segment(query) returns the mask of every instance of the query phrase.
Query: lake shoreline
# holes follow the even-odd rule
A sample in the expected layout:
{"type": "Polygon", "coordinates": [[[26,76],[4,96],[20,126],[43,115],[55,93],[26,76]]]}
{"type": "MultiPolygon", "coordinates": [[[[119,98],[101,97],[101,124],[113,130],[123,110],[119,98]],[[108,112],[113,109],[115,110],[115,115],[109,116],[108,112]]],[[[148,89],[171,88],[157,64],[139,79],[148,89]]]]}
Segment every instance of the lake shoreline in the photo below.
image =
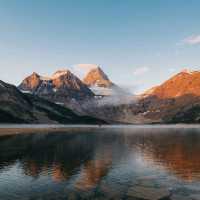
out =
{"type": "Polygon", "coordinates": [[[10,135],[27,134],[35,133],[35,131],[39,132],[40,133],[51,133],[59,131],[59,132],[63,132],[76,131],[77,129],[82,130],[86,129],[87,130],[91,130],[102,129],[106,128],[107,129],[122,129],[126,128],[131,129],[149,129],[149,128],[153,129],[168,128],[172,129],[176,128],[185,129],[200,129],[200,124],[154,124],[148,125],[150,124],[138,125],[111,125],[64,125],[60,125],[40,124],[41,125],[35,124],[22,124],[1,124],[0,127],[0,136],[10,135]]]}

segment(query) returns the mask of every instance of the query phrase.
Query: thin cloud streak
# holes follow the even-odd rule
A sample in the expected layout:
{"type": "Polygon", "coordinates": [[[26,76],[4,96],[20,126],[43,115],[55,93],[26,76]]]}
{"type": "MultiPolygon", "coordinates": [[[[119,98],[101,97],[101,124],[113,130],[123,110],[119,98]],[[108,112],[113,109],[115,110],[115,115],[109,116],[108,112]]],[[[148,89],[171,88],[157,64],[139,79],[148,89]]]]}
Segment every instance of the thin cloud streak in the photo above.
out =
{"type": "Polygon", "coordinates": [[[193,35],[189,37],[188,37],[183,40],[183,44],[191,45],[195,45],[200,44],[200,35],[193,35]]]}

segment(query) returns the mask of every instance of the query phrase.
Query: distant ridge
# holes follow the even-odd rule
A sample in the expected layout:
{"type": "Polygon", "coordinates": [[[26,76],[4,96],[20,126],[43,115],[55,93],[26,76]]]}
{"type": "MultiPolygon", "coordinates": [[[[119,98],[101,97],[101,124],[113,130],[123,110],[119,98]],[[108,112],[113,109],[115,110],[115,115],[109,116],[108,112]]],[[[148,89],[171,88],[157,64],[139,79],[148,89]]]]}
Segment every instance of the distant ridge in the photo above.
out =
{"type": "Polygon", "coordinates": [[[191,94],[196,96],[200,96],[200,71],[193,71],[186,69],[184,69],[179,73],[173,76],[173,77],[166,81],[162,84],[151,89],[151,90],[144,92],[147,94],[147,92],[149,96],[156,96],[163,99],[166,98],[176,98],[184,95],[191,94]]]}

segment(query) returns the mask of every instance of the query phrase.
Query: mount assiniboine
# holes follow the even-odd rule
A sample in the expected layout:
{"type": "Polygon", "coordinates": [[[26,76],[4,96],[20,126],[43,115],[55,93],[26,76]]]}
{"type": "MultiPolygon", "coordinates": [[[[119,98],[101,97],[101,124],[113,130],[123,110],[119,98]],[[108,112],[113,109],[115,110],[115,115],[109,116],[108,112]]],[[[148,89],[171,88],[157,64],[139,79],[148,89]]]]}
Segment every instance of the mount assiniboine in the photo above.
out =
{"type": "Polygon", "coordinates": [[[129,95],[109,79],[108,77],[98,65],[93,65],[91,69],[86,73],[84,77],[80,78],[67,69],[59,70],[49,77],[45,77],[35,72],[23,80],[18,89],[14,86],[7,84],[2,81],[0,85],[0,100],[1,104],[0,109],[1,111],[0,122],[8,122],[41,123],[48,122],[55,123],[83,123],[92,122],[101,123],[135,123],[139,124],[148,123],[196,123],[200,122],[200,71],[191,71],[185,70],[177,74],[162,84],[154,87],[148,90],[139,96],[129,95]],[[90,116],[87,119],[83,116],[90,116]]]}
{"type": "Polygon", "coordinates": [[[95,86],[107,88],[113,87],[112,86],[115,84],[111,82],[108,77],[102,70],[99,66],[94,66],[94,68],[90,70],[86,76],[84,77],[83,82],[90,87],[95,86]]]}
{"type": "MultiPolygon", "coordinates": [[[[93,64],[92,66],[91,64],[89,65],[91,69],[86,74],[83,78],[82,81],[92,90],[95,95],[104,96],[112,96],[127,95],[128,93],[126,92],[121,88],[110,80],[109,78],[101,68],[100,66],[96,65],[93,64]]],[[[86,64],[83,66],[87,66],[86,64]]]]}

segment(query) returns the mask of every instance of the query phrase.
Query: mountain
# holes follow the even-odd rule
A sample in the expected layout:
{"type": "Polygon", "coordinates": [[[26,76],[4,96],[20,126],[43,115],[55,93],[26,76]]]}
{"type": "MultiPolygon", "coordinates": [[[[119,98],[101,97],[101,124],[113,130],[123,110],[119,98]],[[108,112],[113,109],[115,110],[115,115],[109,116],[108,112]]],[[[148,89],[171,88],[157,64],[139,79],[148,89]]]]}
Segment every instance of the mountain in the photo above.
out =
{"type": "MultiPolygon", "coordinates": [[[[3,115],[11,118],[10,113],[3,113],[7,112],[6,107],[8,104],[10,110],[15,112],[12,116],[15,121],[19,116],[23,119],[28,119],[29,122],[37,119],[36,113],[45,112],[42,116],[46,115],[46,105],[48,108],[48,113],[52,108],[53,112],[64,108],[62,106],[58,108],[56,104],[63,104],[70,108],[78,114],[91,116],[94,118],[99,118],[104,121],[122,123],[135,123],[139,124],[150,123],[200,123],[200,71],[193,71],[185,70],[175,75],[160,85],[152,88],[139,96],[129,96],[124,93],[120,93],[117,86],[109,80],[108,76],[104,73],[100,67],[96,67],[88,72],[83,82],[67,70],[59,70],[50,77],[43,77],[35,73],[28,77],[20,84],[19,88],[23,93],[14,90],[14,94],[11,99],[8,94],[1,96],[2,99],[7,97],[7,102],[0,101],[2,106],[1,119],[3,115]],[[106,91],[117,91],[115,95],[106,91]],[[100,95],[102,98],[92,98],[100,95]],[[56,103],[55,104],[45,100],[46,99],[56,103]],[[32,111],[32,107],[37,110],[32,111]],[[13,105],[14,99],[17,100],[13,105]],[[23,113],[19,113],[21,109],[23,113]]],[[[40,116],[38,122],[42,121],[40,116]]]]}
{"type": "Polygon", "coordinates": [[[84,83],[90,87],[95,86],[101,87],[108,88],[112,87],[114,84],[110,81],[108,77],[102,70],[98,65],[97,67],[93,69],[92,68],[83,80],[84,83]]]}
{"type": "Polygon", "coordinates": [[[143,105],[145,112],[144,116],[154,121],[169,123],[179,123],[177,122],[194,123],[200,121],[200,114],[198,111],[200,108],[200,71],[194,71],[184,70],[169,79],[162,84],[151,89],[144,93],[139,103],[143,105]]]}
{"type": "Polygon", "coordinates": [[[146,96],[155,96],[161,99],[171,98],[175,98],[190,94],[190,95],[199,96],[200,96],[200,71],[195,71],[183,70],[183,71],[177,74],[159,86],[152,88],[146,96]]]}
{"type": "Polygon", "coordinates": [[[25,79],[24,79],[22,83],[20,84],[19,89],[23,90],[25,92],[29,92],[33,93],[37,91],[37,90],[41,84],[42,83],[42,79],[38,74],[34,72],[34,73],[25,79]]]}
{"type": "Polygon", "coordinates": [[[100,67],[96,65],[96,66],[94,65],[93,67],[86,75],[83,79],[83,82],[92,90],[95,95],[104,96],[111,96],[127,95],[128,93],[126,92],[121,88],[112,82],[100,67]]]}
{"type": "Polygon", "coordinates": [[[145,123],[200,123],[200,71],[194,71],[184,70],[158,86],[151,88],[141,95],[137,97],[131,99],[127,102],[122,102],[115,104],[112,98],[109,104],[107,103],[101,104],[101,106],[97,105],[95,109],[89,109],[90,115],[98,117],[107,120],[111,119],[116,122],[144,124],[145,123]]]}
{"type": "Polygon", "coordinates": [[[31,93],[38,96],[59,104],[65,104],[71,106],[72,106],[72,102],[81,101],[89,99],[93,97],[94,95],[92,91],[77,77],[68,70],[60,70],[56,72],[50,77],[45,77],[41,76],[34,72],[33,74],[24,79],[18,88],[24,93],[31,93]]]}
{"type": "Polygon", "coordinates": [[[144,98],[142,100],[148,111],[147,116],[149,118],[156,118],[163,122],[174,123],[195,123],[200,122],[200,71],[183,70],[162,84],[158,86],[153,88],[151,92],[144,98]],[[157,111],[157,113],[151,111],[157,111]]]}
{"type": "Polygon", "coordinates": [[[30,94],[25,94],[21,92],[14,86],[6,83],[0,80],[0,123],[52,123],[75,124],[87,124],[103,123],[103,121],[92,117],[84,116],[79,116],[69,109],[59,105],[53,103],[34,95],[30,94]]]}

